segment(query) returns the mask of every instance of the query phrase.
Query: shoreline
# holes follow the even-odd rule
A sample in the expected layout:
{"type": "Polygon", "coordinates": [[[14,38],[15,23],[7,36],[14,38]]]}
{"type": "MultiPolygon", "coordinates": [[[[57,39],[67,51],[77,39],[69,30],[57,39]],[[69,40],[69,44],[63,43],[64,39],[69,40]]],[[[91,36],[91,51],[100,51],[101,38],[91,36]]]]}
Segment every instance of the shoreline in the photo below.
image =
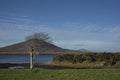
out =
{"type": "MultiPolygon", "coordinates": [[[[34,64],[34,68],[33,69],[35,68],[38,68],[38,69],[52,69],[52,70],[56,70],[56,69],[120,69],[120,67],[108,67],[106,66],[106,67],[105,66],[103,67],[98,66],[98,67],[73,67],[73,66],[55,65],[50,63],[36,63],[34,64]]],[[[10,69],[11,67],[12,69],[29,69],[29,66],[30,64],[29,63],[0,63],[0,69],[10,69]],[[22,67],[22,68],[19,68],[19,67],[22,67]],[[18,68],[17,68],[18,67],[18,68]]]]}
{"type": "MultiPolygon", "coordinates": [[[[44,63],[35,63],[34,66],[36,68],[49,69],[76,69],[73,67],[63,66],[55,65],[44,63]]],[[[9,69],[11,67],[19,67],[17,66],[21,67],[24,67],[25,69],[29,69],[29,65],[31,64],[28,63],[0,63],[0,69],[9,69]]]]}

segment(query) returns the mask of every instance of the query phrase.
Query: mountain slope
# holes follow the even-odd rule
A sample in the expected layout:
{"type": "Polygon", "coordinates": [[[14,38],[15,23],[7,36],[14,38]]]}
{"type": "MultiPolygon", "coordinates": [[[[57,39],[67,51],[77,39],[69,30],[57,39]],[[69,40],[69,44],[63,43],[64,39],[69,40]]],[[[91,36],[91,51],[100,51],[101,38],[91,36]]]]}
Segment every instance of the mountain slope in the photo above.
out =
{"type": "MultiPolygon", "coordinates": [[[[28,54],[28,52],[26,46],[26,42],[21,42],[16,44],[15,44],[4,47],[0,48],[0,54],[28,54]]],[[[47,44],[46,48],[47,48],[45,52],[46,53],[58,52],[62,52],[66,51],[66,50],[56,46],[52,44],[46,43],[44,44],[47,44]]]]}

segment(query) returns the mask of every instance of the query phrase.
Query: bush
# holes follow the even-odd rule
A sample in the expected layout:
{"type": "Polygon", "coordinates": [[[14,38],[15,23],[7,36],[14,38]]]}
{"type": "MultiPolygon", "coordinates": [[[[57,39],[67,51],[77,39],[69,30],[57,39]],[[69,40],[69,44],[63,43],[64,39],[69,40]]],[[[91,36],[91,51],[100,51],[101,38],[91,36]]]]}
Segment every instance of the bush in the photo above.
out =
{"type": "Polygon", "coordinates": [[[63,54],[57,55],[57,56],[53,58],[53,62],[60,62],[58,63],[64,62],[73,63],[73,64],[86,62],[90,63],[103,62],[105,63],[104,66],[116,66],[120,64],[117,62],[120,62],[120,53],[110,53],[104,52],[102,53],[89,53],[75,54],[63,54]]]}

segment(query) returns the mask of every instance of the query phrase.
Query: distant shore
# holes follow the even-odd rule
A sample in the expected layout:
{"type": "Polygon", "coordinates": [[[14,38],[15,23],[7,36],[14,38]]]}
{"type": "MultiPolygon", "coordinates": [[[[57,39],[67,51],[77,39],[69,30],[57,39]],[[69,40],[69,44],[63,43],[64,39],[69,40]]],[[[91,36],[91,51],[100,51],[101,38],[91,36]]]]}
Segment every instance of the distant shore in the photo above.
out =
{"type": "MultiPolygon", "coordinates": [[[[89,52],[85,52],[73,51],[63,51],[59,52],[42,52],[38,54],[76,54],[87,53],[89,52]]],[[[29,54],[29,52],[0,52],[0,56],[2,54],[6,54],[10,55],[15,54],[20,54],[18,55],[22,54],[20,55],[25,54],[29,54]]]]}
{"type": "MultiPolygon", "coordinates": [[[[61,66],[49,64],[43,63],[35,63],[34,66],[36,68],[50,69],[76,69],[73,67],[65,66],[61,66]]],[[[0,69],[9,69],[10,67],[14,67],[21,66],[27,69],[29,68],[29,63],[0,63],[0,69]]]]}

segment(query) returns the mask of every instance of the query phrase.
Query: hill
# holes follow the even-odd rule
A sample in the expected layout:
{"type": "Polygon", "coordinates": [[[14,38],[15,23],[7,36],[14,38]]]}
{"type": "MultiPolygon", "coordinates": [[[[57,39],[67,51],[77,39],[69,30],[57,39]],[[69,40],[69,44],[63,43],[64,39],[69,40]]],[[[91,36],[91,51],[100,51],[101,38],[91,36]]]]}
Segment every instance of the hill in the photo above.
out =
{"type": "MultiPolygon", "coordinates": [[[[0,54],[29,54],[26,47],[26,42],[22,42],[18,43],[4,47],[0,48],[0,54]]],[[[48,43],[44,43],[47,44],[46,48],[47,48],[45,52],[41,52],[44,54],[55,54],[64,53],[62,54],[66,53],[68,54],[71,53],[76,53],[77,52],[78,54],[78,51],[70,50],[61,48],[55,45],[48,43]]]]}
{"type": "Polygon", "coordinates": [[[83,48],[81,49],[77,50],[79,51],[84,52],[91,52],[83,48]]]}

